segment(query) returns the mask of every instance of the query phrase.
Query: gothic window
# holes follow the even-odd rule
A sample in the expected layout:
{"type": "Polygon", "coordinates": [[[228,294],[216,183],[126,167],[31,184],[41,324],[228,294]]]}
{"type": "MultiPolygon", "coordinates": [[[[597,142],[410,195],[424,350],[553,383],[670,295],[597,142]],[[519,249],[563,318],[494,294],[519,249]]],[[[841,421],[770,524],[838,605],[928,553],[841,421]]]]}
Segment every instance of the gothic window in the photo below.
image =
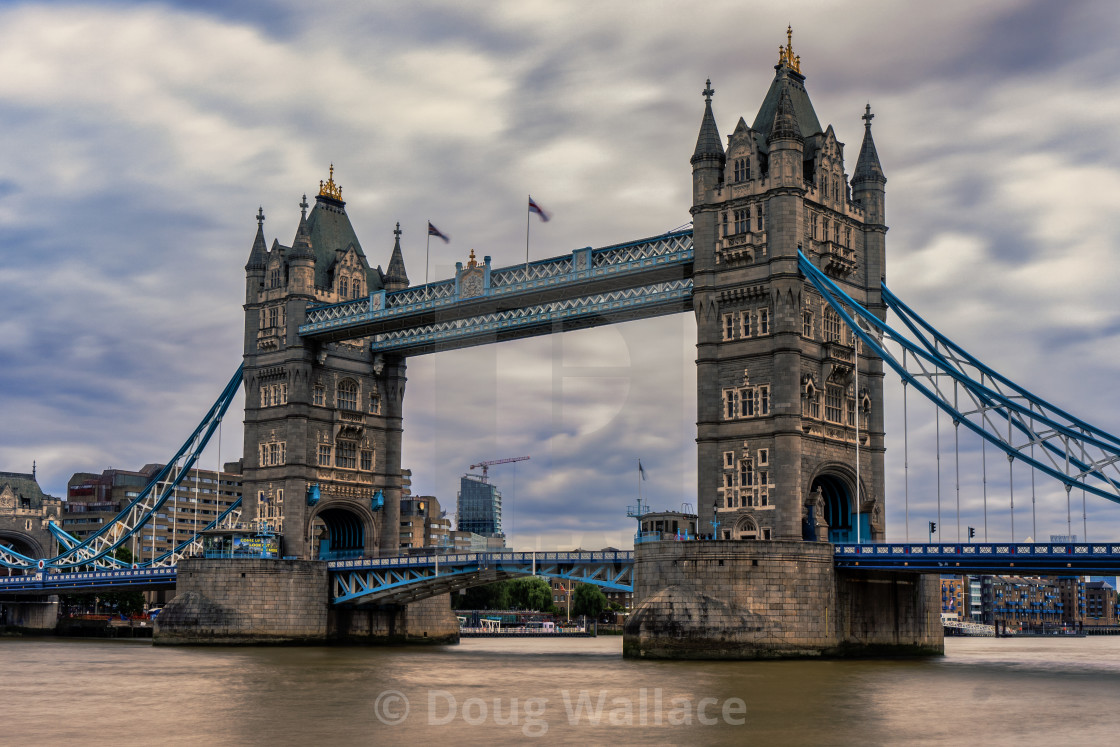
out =
{"type": "Polygon", "coordinates": [[[824,313],[824,327],[825,341],[834,342],[842,342],[841,325],[841,321],[839,315],[833,308],[827,307],[824,313]]]}
{"type": "Polygon", "coordinates": [[[738,389],[723,389],[724,419],[734,419],[738,417],[739,411],[739,399],[740,395],[738,389]]]}
{"type": "Polygon", "coordinates": [[[740,315],[740,322],[741,336],[747,338],[752,336],[752,323],[753,311],[743,311],[740,315]]]}
{"type": "Polygon", "coordinates": [[[738,209],[734,211],[734,225],[735,233],[739,234],[748,232],[750,228],[749,222],[750,218],[749,210],[745,209],[738,209]]]}
{"type": "Polygon", "coordinates": [[[804,414],[809,417],[815,419],[820,419],[820,396],[818,391],[810,385],[806,392],[804,414]]]}
{"type": "Polygon", "coordinates": [[[357,410],[358,392],[357,384],[353,380],[346,379],[338,383],[337,394],[337,409],[353,411],[357,410]]]}
{"type": "Polygon", "coordinates": [[[827,384],[825,394],[825,420],[829,422],[838,423],[842,423],[842,391],[840,386],[831,384],[827,384]]]}
{"type": "Polygon", "coordinates": [[[286,442],[275,442],[261,443],[259,446],[259,462],[261,467],[274,466],[279,466],[286,463],[286,442]]]}
{"type": "Polygon", "coordinates": [[[372,471],[373,467],[373,452],[370,450],[362,450],[360,456],[361,462],[360,470],[367,472],[372,471]]]}
{"type": "Polygon", "coordinates": [[[325,387],[320,383],[318,383],[313,386],[312,397],[312,404],[318,406],[325,406],[325,387]]]}
{"type": "Polygon", "coordinates": [[[363,293],[362,288],[362,284],[359,278],[355,277],[352,281],[352,294],[354,298],[360,298],[363,293]]]}
{"type": "Polygon", "coordinates": [[[726,210],[721,213],[722,231],[722,235],[726,237],[728,234],[728,214],[726,210]]]}
{"type": "Polygon", "coordinates": [[[739,315],[734,313],[728,313],[723,315],[722,320],[723,336],[723,340],[734,340],[738,335],[739,319],[739,315]]]}
{"type": "Polygon", "coordinates": [[[845,227],[844,238],[844,247],[851,247],[851,231],[850,227],[845,227]]]}
{"type": "Polygon", "coordinates": [[[839,236],[840,226],[839,221],[833,222],[833,239],[834,243],[839,244],[839,236]]]}
{"type": "Polygon", "coordinates": [[[279,326],[279,308],[275,306],[268,308],[268,327],[273,328],[279,326]]]}
{"type": "Polygon", "coordinates": [[[739,482],[741,487],[750,489],[755,486],[755,474],[753,461],[749,459],[742,459],[740,463],[739,482]]]}
{"type": "Polygon", "coordinates": [[[769,311],[766,307],[758,310],[758,316],[757,335],[769,335],[769,311]]]}
{"type": "Polygon", "coordinates": [[[320,444],[318,448],[318,466],[331,466],[332,448],[330,444],[320,444]]]}
{"type": "Polygon", "coordinates": [[[768,461],[768,449],[759,449],[757,453],[758,463],[761,466],[767,466],[769,462],[768,461]]]}
{"type": "Polygon", "coordinates": [[[761,385],[757,387],[758,399],[758,414],[761,416],[766,416],[770,414],[770,404],[769,389],[768,385],[761,385]]]}
{"type": "Polygon", "coordinates": [[[756,206],[756,231],[763,231],[763,209],[761,204],[756,206]]]}
{"type": "Polygon", "coordinates": [[[281,276],[279,268],[275,268],[270,271],[269,282],[269,288],[276,288],[281,285],[280,278],[281,276]]]}
{"type": "Polygon", "coordinates": [[[734,464],[734,451],[723,452],[724,469],[729,469],[733,468],[734,464]]]}
{"type": "Polygon", "coordinates": [[[757,413],[757,401],[756,392],[751,387],[745,387],[739,390],[740,414],[741,417],[754,417],[757,413]]]}
{"type": "Polygon", "coordinates": [[[813,339],[813,313],[810,311],[803,311],[803,336],[809,339],[813,339]]]}
{"type": "Polygon", "coordinates": [[[357,447],[356,443],[347,441],[338,441],[336,444],[336,466],[340,468],[349,469],[355,469],[357,466],[357,447]]]}
{"type": "Polygon", "coordinates": [[[734,161],[734,180],[736,183],[750,180],[750,163],[748,158],[741,158],[734,161]]]}
{"type": "Polygon", "coordinates": [[[375,388],[369,394],[368,414],[381,415],[381,399],[379,391],[375,388]]]}
{"type": "Polygon", "coordinates": [[[345,277],[341,277],[339,281],[339,296],[343,299],[347,299],[349,291],[348,284],[348,279],[345,277]]]}

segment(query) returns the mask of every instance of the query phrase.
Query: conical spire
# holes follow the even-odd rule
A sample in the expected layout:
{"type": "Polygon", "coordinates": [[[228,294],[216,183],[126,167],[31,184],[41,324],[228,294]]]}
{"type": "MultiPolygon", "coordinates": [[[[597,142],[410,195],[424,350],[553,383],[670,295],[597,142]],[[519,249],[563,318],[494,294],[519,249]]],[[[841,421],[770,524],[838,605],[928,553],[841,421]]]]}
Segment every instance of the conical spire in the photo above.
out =
{"type": "Polygon", "coordinates": [[[767,143],[777,139],[791,139],[800,142],[804,141],[797,119],[789,90],[788,82],[783,81],[781,92],[770,133],[767,139],[767,143]]]}
{"type": "Polygon", "coordinates": [[[390,261],[383,280],[385,289],[391,291],[407,288],[409,284],[400,243],[400,237],[402,232],[398,221],[393,232],[395,236],[395,242],[390,261]]]}
{"type": "Polygon", "coordinates": [[[259,208],[257,216],[258,228],[248,261],[245,267],[246,270],[265,269],[267,260],[267,248],[263,232],[263,223],[265,218],[262,207],[259,208]]]}
{"type": "Polygon", "coordinates": [[[308,205],[305,194],[300,204],[301,210],[301,218],[292,247],[291,258],[307,258],[314,259],[315,256],[311,241],[307,223],[307,211],[308,205]]]}
{"type": "Polygon", "coordinates": [[[881,166],[871,132],[871,121],[875,115],[871,113],[870,104],[867,104],[865,113],[862,117],[865,122],[865,134],[852,179],[852,183],[871,181],[883,184],[887,181],[881,166]]]}
{"type": "Polygon", "coordinates": [[[711,101],[714,91],[711,87],[711,82],[709,78],[706,82],[706,88],[702,92],[706,101],[704,114],[695,150],[691,160],[694,165],[701,160],[712,158],[721,161],[725,161],[725,152],[723,148],[712,110],[711,101]]]}

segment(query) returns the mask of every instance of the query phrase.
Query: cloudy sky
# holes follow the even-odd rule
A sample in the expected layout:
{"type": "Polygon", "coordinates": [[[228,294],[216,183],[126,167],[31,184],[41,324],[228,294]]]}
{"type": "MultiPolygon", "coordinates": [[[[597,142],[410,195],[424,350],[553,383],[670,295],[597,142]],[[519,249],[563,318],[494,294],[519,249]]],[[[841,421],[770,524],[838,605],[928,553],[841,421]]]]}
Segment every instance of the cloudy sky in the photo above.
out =
{"type": "MultiPolygon", "coordinates": [[[[740,116],[753,121],[789,22],[816,112],[847,143],[850,174],[862,134],[863,106],[873,105],[877,147],[888,178],[888,284],[948,335],[1037,393],[1117,433],[1120,409],[1113,384],[1120,369],[1118,280],[1120,239],[1120,15],[1112,2],[791,2],[782,4],[635,2],[249,2],[3,2],[0,18],[0,470],[28,471],[36,459],[43,489],[61,496],[73,471],[137,467],[170,457],[240,362],[245,263],[262,205],[267,239],[291,243],[302,193],[313,194],[332,162],[354,225],[372,263],[388,264],[394,222],[401,221],[409,277],[423,281],[425,220],[430,219],[453,238],[432,247],[432,279],[444,277],[473,248],[503,266],[523,257],[527,192],[555,213],[554,221],[533,227],[532,255],[544,257],[664,232],[689,220],[690,158],[702,114],[704,78],[712,77],[720,133],[727,136],[740,116]]],[[[405,459],[418,493],[433,493],[452,509],[459,476],[475,461],[530,454],[531,461],[491,470],[507,496],[506,526],[518,547],[629,546],[638,457],[648,468],[644,494],[659,508],[695,502],[695,322],[686,315],[412,359],[406,401],[405,459]]],[[[936,508],[932,405],[910,402],[910,534],[921,537],[936,508]]],[[[905,536],[900,395],[889,402],[888,518],[891,537],[905,536]]],[[[966,440],[961,458],[963,525],[982,526],[977,445],[966,440]]],[[[1039,481],[1038,536],[1066,531],[1064,492],[1039,481]]],[[[1008,536],[1006,463],[988,472],[991,538],[1008,536]]],[[[1089,498],[1090,535],[1120,537],[1120,507],[1089,498]]],[[[944,539],[956,537],[953,456],[947,451],[941,465],[944,539]]],[[[1017,537],[1031,526],[1029,475],[1016,473],[1017,537]]],[[[236,416],[223,427],[222,454],[207,454],[210,465],[239,455],[242,431],[236,416]]]]}

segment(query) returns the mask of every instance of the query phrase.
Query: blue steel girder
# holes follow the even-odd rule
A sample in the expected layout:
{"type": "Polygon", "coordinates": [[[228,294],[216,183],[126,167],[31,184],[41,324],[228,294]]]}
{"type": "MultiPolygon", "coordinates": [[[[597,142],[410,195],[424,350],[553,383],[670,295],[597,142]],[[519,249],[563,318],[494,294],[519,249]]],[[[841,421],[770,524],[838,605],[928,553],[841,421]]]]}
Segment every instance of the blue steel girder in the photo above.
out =
{"type": "MultiPolygon", "coordinates": [[[[690,310],[693,254],[692,233],[690,229],[608,247],[579,249],[568,255],[492,270],[488,264],[458,270],[455,278],[390,293],[381,291],[366,298],[308,308],[306,322],[298,328],[300,336],[322,342],[404,333],[407,338],[409,330],[460,324],[466,320],[490,323],[493,315],[503,315],[506,322],[520,315],[532,317],[524,322],[492,330],[508,338],[552,331],[539,328],[555,320],[539,318],[544,308],[552,308],[567,329],[690,310]],[[619,304],[625,293],[642,289],[643,303],[619,304]],[[482,276],[477,284],[459,282],[471,271],[482,276]],[[670,301],[657,293],[681,293],[686,289],[682,281],[687,281],[687,294],[670,301]],[[577,315],[564,305],[579,300],[584,308],[577,315]],[[595,312],[603,315],[599,321],[590,322],[595,312]]],[[[410,355],[473,344],[477,335],[455,334],[439,344],[382,346],[374,339],[373,350],[399,350],[407,347],[410,355]]]]}
{"type": "Polygon", "coordinates": [[[111,521],[76,545],[63,539],[64,550],[54,557],[36,559],[25,556],[8,547],[0,547],[0,566],[25,572],[47,568],[71,570],[92,566],[104,568],[118,568],[127,565],[111,554],[145,526],[162,506],[171,498],[181,482],[189,473],[221,422],[230,404],[240,389],[243,375],[243,366],[239,366],[207,413],[179,450],[163,468],[152,477],[148,485],[111,521]]]}
{"type": "Polygon", "coordinates": [[[1001,575],[1039,574],[1054,575],[1120,574],[1120,543],[1071,544],[1067,543],[1017,543],[1003,542],[972,544],[887,543],[879,544],[838,544],[833,547],[836,568],[869,570],[957,574],[971,573],[1001,575]]]}
{"type": "Polygon", "coordinates": [[[25,575],[0,577],[0,594],[21,593],[51,594],[68,591],[90,591],[126,589],[151,589],[174,588],[177,572],[175,566],[150,568],[59,573],[50,571],[39,571],[25,575]]]}
{"type": "Polygon", "coordinates": [[[1005,378],[962,350],[917,316],[883,285],[882,292],[885,305],[902,319],[914,340],[906,336],[852,299],[843,289],[802,254],[798,257],[800,269],[867,349],[898,374],[904,385],[914,388],[952,418],[954,426],[963,426],[1004,452],[1010,460],[1018,460],[1062,483],[1067,493],[1075,486],[1120,504],[1120,439],[1077,419],[1005,378]],[[902,349],[899,356],[885,346],[888,342],[902,349]]]}
{"type": "Polygon", "coordinates": [[[633,591],[633,552],[549,552],[469,553],[335,561],[330,563],[332,604],[379,603],[404,604],[437,595],[509,578],[533,575],[595,585],[605,589],[633,591]]]}

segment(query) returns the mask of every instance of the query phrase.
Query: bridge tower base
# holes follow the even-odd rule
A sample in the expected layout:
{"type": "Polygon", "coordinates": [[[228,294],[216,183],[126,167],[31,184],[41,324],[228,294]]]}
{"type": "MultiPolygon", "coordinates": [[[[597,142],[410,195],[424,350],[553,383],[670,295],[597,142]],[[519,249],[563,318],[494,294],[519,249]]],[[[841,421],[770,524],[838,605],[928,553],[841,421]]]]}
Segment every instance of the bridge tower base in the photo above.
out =
{"type": "Polygon", "coordinates": [[[324,560],[222,559],[185,559],[178,564],[176,595],[156,618],[154,644],[173,645],[237,645],[417,642],[450,643],[458,642],[458,623],[450,608],[448,595],[401,606],[367,609],[331,609],[328,567],[324,560]]]}
{"type": "Polygon", "coordinates": [[[23,634],[40,635],[54,633],[58,624],[59,616],[59,598],[54,595],[43,597],[22,597],[14,596],[0,597],[0,634],[8,634],[19,635],[23,634]]]}
{"type": "Polygon", "coordinates": [[[635,546],[635,608],[624,629],[624,656],[630,658],[683,659],[743,659],[941,655],[944,651],[937,578],[919,574],[836,571],[831,544],[796,541],[723,540],[643,543],[635,546]]]}

